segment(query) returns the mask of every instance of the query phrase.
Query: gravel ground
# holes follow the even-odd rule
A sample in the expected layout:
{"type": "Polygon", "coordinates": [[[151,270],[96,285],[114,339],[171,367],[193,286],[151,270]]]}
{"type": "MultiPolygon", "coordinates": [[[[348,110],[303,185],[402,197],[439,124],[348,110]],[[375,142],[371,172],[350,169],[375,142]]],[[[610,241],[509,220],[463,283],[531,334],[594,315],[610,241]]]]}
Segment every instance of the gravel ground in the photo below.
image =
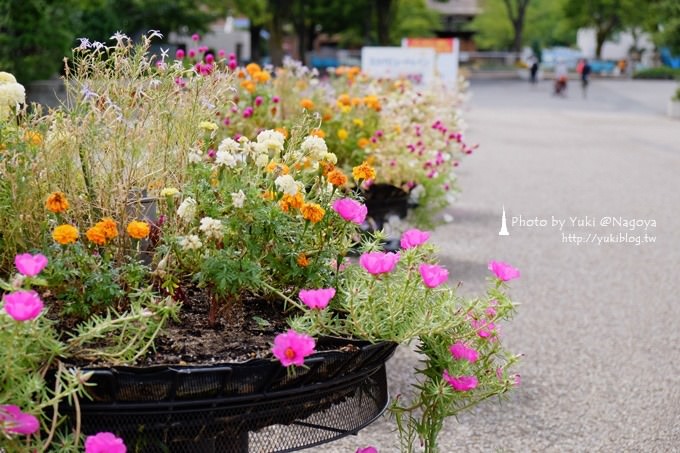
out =
{"type": "MultiPolygon", "coordinates": [[[[519,368],[523,383],[503,405],[487,404],[448,423],[440,438],[441,452],[665,452],[680,451],[680,323],[677,268],[680,263],[680,193],[676,183],[680,169],[680,122],[662,116],[675,85],[671,82],[619,81],[593,81],[586,100],[572,82],[567,98],[552,98],[548,81],[530,88],[526,83],[506,81],[473,82],[467,117],[470,126],[467,138],[482,145],[476,154],[465,160],[460,172],[460,185],[464,191],[449,212],[455,220],[437,230],[432,240],[440,246],[453,281],[464,281],[462,292],[473,293],[483,287],[488,259],[504,260],[521,269],[522,279],[512,282],[512,295],[521,305],[514,320],[504,326],[503,335],[512,350],[526,354],[519,368]],[[647,231],[642,225],[633,230],[619,225],[599,225],[605,218],[650,220],[647,231]],[[510,237],[498,237],[502,204],[506,208],[510,237]],[[642,243],[596,243],[609,235],[642,243]],[[569,217],[594,220],[595,226],[571,226],[569,217]],[[562,231],[552,226],[552,217],[566,221],[562,231]],[[548,226],[531,226],[529,220],[547,220],[548,226]],[[564,242],[578,238],[589,239],[595,243],[564,242]]],[[[358,434],[322,447],[327,453],[354,452],[356,448],[374,444],[382,453],[398,451],[392,422],[384,417],[358,434]]],[[[388,364],[392,395],[406,390],[417,356],[403,346],[388,364]]]]}

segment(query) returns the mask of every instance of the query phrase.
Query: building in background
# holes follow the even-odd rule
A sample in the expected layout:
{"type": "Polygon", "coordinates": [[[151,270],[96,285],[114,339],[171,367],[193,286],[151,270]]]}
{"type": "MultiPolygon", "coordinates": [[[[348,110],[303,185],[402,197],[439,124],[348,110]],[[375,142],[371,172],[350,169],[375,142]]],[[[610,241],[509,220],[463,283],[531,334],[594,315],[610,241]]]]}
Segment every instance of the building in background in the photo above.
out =
{"type": "Polygon", "coordinates": [[[429,8],[439,13],[441,18],[439,29],[435,30],[436,36],[446,38],[454,37],[459,39],[461,51],[467,52],[476,50],[474,42],[474,31],[470,29],[469,24],[481,11],[477,0],[450,0],[446,1],[428,0],[425,2],[429,8]]]}
{"type": "MultiPolygon", "coordinates": [[[[239,62],[249,61],[251,58],[249,22],[247,18],[234,18],[230,16],[225,19],[219,20],[211,24],[210,31],[201,36],[200,45],[207,46],[215,54],[219,49],[223,49],[228,53],[235,53],[239,62]]],[[[187,50],[198,45],[192,41],[190,34],[180,34],[172,32],[168,38],[170,43],[187,50]]]]}

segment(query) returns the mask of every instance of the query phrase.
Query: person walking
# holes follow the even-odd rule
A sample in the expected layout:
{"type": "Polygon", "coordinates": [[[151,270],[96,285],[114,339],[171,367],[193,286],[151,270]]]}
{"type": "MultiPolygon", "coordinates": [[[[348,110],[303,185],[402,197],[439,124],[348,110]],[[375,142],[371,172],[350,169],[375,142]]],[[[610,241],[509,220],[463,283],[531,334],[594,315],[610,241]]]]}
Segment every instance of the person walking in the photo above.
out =
{"type": "Polygon", "coordinates": [[[580,72],[583,98],[587,98],[587,89],[589,82],[589,76],[591,72],[591,67],[587,59],[583,59],[583,65],[580,72]]]}
{"type": "Polygon", "coordinates": [[[534,85],[537,81],[537,75],[539,67],[539,63],[537,58],[536,57],[532,57],[530,61],[530,82],[534,85]]]}

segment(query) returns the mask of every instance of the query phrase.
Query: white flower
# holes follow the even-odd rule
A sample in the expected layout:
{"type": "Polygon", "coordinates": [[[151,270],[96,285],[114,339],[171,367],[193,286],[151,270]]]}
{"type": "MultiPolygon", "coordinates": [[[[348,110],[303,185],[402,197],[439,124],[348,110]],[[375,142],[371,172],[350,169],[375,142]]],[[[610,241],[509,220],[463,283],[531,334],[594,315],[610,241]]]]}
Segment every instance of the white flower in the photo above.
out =
{"type": "Polygon", "coordinates": [[[285,138],[283,134],[277,131],[273,130],[266,130],[259,133],[257,137],[257,142],[265,145],[268,150],[275,151],[279,151],[283,150],[285,138]]]}
{"type": "Polygon", "coordinates": [[[327,145],[323,139],[319,137],[315,136],[307,136],[304,140],[301,146],[303,152],[311,157],[316,160],[321,160],[328,151],[327,145]]]}
{"type": "Polygon", "coordinates": [[[237,191],[239,192],[231,193],[231,195],[233,204],[235,208],[242,208],[244,204],[246,197],[242,190],[237,191]]]}
{"type": "Polygon", "coordinates": [[[192,221],[195,216],[197,208],[197,202],[192,197],[188,197],[181,203],[177,210],[178,215],[184,222],[188,223],[192,221]]]}
{"type": "Polygon", "coordinates": [[[323,156],[322,160],[329,163],[334,164],[334,165],[337,164],[337,157],[334,153],[330,152],[326,152],[323,156]]]}
{"type": "Polygon", "coordinates": [[[0,71],[0,84],[17,83],[16,78],[10,73],[0,71]]]}
{"type": "Polygon", "coordinates": [[[191,163],[198,163],[202,161],[202,155],[200,151],[193,149],[188,153],[188,161],[191,163]]]}
{"type": "Polygon", "coordinates": [[[228,151],[218,151],[216,154],[216,158],[215,160],[216,164],[226,166],[232,168],[237,165],[237,161],[234,155],[228,151]]]}
{"type": "Polygon", "coordinates": [[[199,229],[205,234],[207,238],[221,239],[223,235],[223,228],[222,224],[220,220],[207,217],[205,217],[200,220],[200,224],[199,229]]]}
{"type": "Polygon", "coordinates": [[[237,153],[240,149],[240,144],[236,141],[230,138],[226,138],[221,141],[218,147],[218,151],[222,152],[237,153]]]}
{"type": "Polygon", "coordinates": [[[17,104],[21,104],[25,103],[25,90],[22,84],[16,83],[4,83],[0,85],[0,104],[11,107],[15,107],[17,104]]]}
{"type": "Polygon", "coordinates": [[[184,250],[197,250],[201,248],[203,244],[200,239],[197,235],[187,235],[189,236],[180,237],[178,240],[179,246],[184,250]]]}
{"type": "Polygon", "coordinates": [[[296,195],[298,191],[298,186],[294,179],[291,175],[281,175],[275,179],[275,184],[279,190],[285,193],[292,196],[296,195]]]}
{"type": "Polygon", "coordinates": [[[261,143],[253,143],[250,148],[253,153],[260,155],[269,155],[267,146],[265,144],[261,143]]]}
{"type": "Polygon", "coordinates": [[[256,166],[263,168],[268,165],[269,161],[269,156],[266,154],[261,154],[259,155],[258,155],[255,161],[256,166]]]}

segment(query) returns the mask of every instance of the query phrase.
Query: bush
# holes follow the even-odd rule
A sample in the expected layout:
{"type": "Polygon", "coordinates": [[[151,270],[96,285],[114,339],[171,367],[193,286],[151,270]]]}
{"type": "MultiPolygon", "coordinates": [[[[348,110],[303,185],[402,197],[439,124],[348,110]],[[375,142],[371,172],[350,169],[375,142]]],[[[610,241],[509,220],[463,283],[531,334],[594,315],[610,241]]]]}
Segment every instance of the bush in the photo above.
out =
{"type": "Polygon", "coordinates": [[[680,79],[680,69],[675,69],[670,67],[664,66],[653,68],[647,68],[636,72],[633,77],[636,79],[646,79],[665,80],[680,79]]]}

